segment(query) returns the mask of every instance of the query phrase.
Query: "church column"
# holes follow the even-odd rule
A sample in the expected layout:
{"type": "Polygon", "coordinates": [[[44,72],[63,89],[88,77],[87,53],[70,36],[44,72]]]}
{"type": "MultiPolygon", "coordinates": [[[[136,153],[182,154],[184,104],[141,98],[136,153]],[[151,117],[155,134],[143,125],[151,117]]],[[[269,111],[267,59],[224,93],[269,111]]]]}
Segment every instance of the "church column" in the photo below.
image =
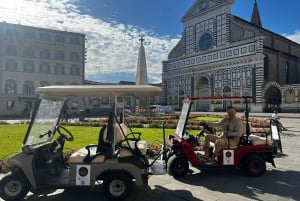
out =
{"type": "Polygon", "coordinates": [[[255,78],[253,87],[255,87],[253,91],[253,95],[255,96],[255,104],[253,104],[252,110],[254,110],[257,112],[262,112],[263,108],[264,100],[263,101],[263,96],[264,90],[263,92],[264,76],[264,67],[263,62],[259,62],[261,63],[256,64],[254,68],[254,74],[255,78]]]}
{"type": "Polygon", "coordinates": [[[281,107],[282,109],[282,104],[286,103],[285,102],[285,98],[284,94],[285,94],[283,89],[280,89],[281,95],[281,107]]]}
{"type": "Polygon", "coordinates": [[[298,107],[299,107],[299,99],[298,95],[299,93],[297,87],[295,90],[295,106],[298,107]]]}

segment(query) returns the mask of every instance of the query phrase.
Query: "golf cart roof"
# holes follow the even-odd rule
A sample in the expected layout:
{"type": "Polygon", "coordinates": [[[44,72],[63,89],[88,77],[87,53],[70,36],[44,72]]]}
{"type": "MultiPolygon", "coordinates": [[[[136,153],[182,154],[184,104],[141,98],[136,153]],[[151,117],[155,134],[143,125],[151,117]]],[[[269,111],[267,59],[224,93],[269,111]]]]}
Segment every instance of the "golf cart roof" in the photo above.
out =
{"type": "Polygon", "coordinates": [[[55,86],[50,86],[40,87],[36,89],[36,92],[42,95],[63,96],[63,97],[70,96],[126,96],[151,96],[160,95],[161,93],[161,88],[159,87],[154,86],[150,85],[53,85],[55,86]]]}

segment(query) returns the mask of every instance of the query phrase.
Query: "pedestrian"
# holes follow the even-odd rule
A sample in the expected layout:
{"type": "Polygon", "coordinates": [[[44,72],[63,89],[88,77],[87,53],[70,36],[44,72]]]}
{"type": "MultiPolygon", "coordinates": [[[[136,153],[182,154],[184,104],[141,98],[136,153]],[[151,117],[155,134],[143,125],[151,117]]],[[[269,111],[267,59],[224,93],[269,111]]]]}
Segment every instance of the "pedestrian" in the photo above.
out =
{"type": "Polygon", "coordinates": [[[271,120],[272,120],[277,124],[278,128],[282,131],[287,131],[287,130],[282,124],[279,120],[280,118],[279,119],[277,110],[274,110],[273,114],[271,116],[271,120]]]}

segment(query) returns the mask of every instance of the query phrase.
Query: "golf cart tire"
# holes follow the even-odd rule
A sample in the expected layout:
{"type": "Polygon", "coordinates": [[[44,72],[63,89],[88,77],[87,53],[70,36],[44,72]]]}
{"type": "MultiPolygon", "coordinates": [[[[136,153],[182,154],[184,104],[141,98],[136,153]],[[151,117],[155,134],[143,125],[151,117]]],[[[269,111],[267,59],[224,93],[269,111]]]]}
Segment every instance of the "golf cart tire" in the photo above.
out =
{"type": "Polygon", "coordinates": [[[14,201],[21,200],[26,196],[30,189],[30,184],[27,179],[21,176],[16,176],[18,175],[10,174],[12,175],[8,175],[1,179],[0,184],[0,197],[5,200],[8,201],[14,201]]]}
{"type": "Polygon", "coordinates": [[[187,173],[189,169],[189,164],[187,158],[183,155],[179,155],[175,154],[171,156],[167,162],[167,170],[169,174],[176,178],[185,176],[187,173]]]}
{"type": "Polygon", "coordinates": [[[258,177],[264,174],[266,170],[266,164],[262,157],[258,155],[249,155],[245,160],[244,167],[243,165],[243,170],[245,174],[251,177],[258,177]]]}
{"type": "Polygon", "coordinates": [[[132,181],[130,177],[124,173],[111,173],[104,178],[103,183],[103,188],[104,194],[110,199],[108,200],[119,201],[123,201],[128,195],[131,189],[132,185],[132,181]]]}

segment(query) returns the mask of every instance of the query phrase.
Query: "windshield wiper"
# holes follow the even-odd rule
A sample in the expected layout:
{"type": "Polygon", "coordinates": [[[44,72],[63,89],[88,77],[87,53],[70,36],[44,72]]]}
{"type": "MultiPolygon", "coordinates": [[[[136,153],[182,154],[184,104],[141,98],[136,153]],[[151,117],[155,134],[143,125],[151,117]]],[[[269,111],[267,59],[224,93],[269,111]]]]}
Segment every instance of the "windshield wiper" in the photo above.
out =
{"type": "Polygon", "coordinates": [[[49,136],[47,137],[51,137],[52,132],[53,131],[49,130],[45,133],[40,135],[39,138],[42,138],[47,135],[49,136]]]}

